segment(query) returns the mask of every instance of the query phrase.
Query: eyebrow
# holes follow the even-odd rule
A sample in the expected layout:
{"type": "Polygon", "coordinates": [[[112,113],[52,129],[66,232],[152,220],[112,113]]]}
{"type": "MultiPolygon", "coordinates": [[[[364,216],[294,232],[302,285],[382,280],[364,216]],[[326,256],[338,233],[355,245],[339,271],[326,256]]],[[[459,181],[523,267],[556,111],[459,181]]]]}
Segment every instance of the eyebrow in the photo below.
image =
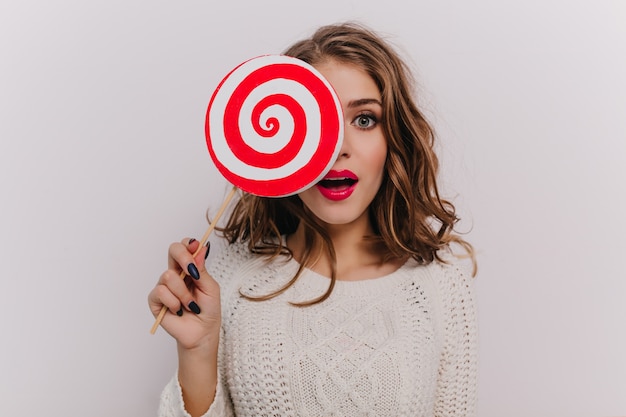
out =
{"type": "Polygon", "coordinates": [[[361,99],[353,100],[349,102],[347,107],[350,108],[358,107],[371,104],[376,104],[382,107],[382,103],[378,99],[370,98],[365,98],[361,99]]]}

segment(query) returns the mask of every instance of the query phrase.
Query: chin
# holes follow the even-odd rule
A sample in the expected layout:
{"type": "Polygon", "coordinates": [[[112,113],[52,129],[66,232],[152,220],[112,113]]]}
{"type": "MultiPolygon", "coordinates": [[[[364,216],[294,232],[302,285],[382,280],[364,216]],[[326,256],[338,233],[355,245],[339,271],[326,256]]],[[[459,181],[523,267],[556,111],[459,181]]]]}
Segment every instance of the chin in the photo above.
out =
{"type": "Polygon", "coordinates": [[[337,226],[354,224],[363,217],[368,215],[366,213],[346,213],[345,209],[338,208],[337,210],[333,210],[329,211],[324,210],[321,212],[317,212],[310,210],[311,214],[312,214],[323,223],[330,226],[337,226]]]}

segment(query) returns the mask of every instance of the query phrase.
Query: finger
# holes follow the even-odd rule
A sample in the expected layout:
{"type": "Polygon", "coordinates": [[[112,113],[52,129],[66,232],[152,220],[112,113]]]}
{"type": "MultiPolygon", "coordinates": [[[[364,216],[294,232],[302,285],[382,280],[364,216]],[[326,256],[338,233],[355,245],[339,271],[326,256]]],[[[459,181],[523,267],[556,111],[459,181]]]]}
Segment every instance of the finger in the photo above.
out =
{"type": "Polygon", "coordinates": [[[201,275],[202,275],[202,273],[206,272],[206,269],[205,264],[210,252],[211,242],[207,241],[203,248],[201,248],[194,258],[195,264],[196,264],[201,275]]]}
{"type": "Polygon", "coordinates": [[[168,253],[168,269],[173,270],[181,271],[197,280],[200,276],[197,266],[193,258],[193,253],[190,249],[198,247],[198,242],[193,239],[185,239],[179,243],[172,243],[169,248],[168,253]]]}
{"type": "Polygon", "coordinates": [[[173,270],[167,270],[161,275],[160,283],[166,287],[173,296],[177,298],[179,307],[182,304],[185,308],[199,315],[200,310],[196,302],[190,289],[184,279],[181,279],[179,275],[173,270]]]}
{"type": "Polygon", "coordinates": [[[190,253],[195,254],[200,248],[200,242],[193,238],[189,238],[191,239],[184,239],[181,243],[188,247],[187,248],[190,253]]]}
{"type": "Polygon", "coordinates": [[[151,311],[156,318],[163,306],[167,307],[169,311],[174,314],[181,315],[183,310],[179,299],[163,284],[158,284],[150,293],[148,299],[151,311]]]}
{"type": "Polygon", "coordinates": [[[198,267],[200,278],[199,280],[192,280],[195,287],[203,293],[210,296],[215,300],[219,300],[219,286],[215,280],[208,273],[205,266],[205,262],[210,252],[210,241],[209,241],[197,252],[195,259],[195,263],[198,267]]]}

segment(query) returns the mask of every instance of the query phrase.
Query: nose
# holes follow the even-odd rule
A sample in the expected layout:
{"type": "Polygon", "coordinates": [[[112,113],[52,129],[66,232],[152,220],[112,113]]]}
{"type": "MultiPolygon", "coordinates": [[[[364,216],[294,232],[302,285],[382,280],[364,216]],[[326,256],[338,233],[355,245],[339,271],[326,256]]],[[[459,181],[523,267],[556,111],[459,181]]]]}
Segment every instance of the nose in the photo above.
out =
{"type": "Polygon", "coordinates": [[[345,158],[349,158],[351,154],[352,150],[352,136],[350,132],[350,130],[348,126],[347,125],[345,131],[344,129],[343,139],[337,159],[345,158]]]}

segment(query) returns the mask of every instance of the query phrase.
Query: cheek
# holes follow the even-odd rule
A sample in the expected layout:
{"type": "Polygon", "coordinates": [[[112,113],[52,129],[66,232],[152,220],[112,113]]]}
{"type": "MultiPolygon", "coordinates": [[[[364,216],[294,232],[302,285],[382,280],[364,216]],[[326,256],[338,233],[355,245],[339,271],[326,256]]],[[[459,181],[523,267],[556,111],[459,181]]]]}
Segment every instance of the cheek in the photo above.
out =
{"type": "Polygon", "coordinates": [[[304,205],[307,209],[314,200],[314,195],[317,191],[314,186],[298,194],[299,198],[300,198],[304,205]]]}
{"type": "Polygon", "coordinates": [[[386,142],[382,142],[384,143],[380,144],[369,154],[370,156],[368,163],[378,174],[382,178],[384,171],[386,163],[387,155],[387,149],[386,142]]]}

